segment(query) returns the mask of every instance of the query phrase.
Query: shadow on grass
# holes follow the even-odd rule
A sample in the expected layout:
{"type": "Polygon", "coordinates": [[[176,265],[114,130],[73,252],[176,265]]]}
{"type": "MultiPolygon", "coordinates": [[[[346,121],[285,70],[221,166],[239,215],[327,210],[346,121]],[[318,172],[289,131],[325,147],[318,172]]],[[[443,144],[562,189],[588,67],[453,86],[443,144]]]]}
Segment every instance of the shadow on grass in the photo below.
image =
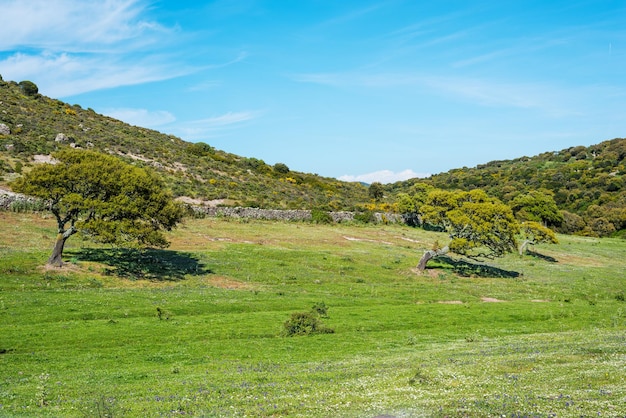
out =
{"type": "Polygon", "coordinates": [[[98,262],[106,265],[105,274],[136,280],[141,279],[156,281],[182,281],[186,275],[202,275],[212,273],[193,255],[169,250],[151,249],[134,249],[110,248],[108,249],[83,249],[72,251],[70,255],[80,261],[98,262]]]}
{"type": "Polygon", "coordinates": [[[527,250],[526,253],[527,255],[549,262],[554,263],[558,263],[558,260],[553,257],[541,254],[540,253],[529,250],[527,250]]]}
{"type": "Polygon", "coordinates": [[[448,269],[461,276],[467,277],[514,278],[521,276],[518,272],[501,269],[496,267],[483,264],[478,264],[463,260],[455,260],[447,256],[442,256],[434,258],[427,268],[441,268],[448,269]],[[432,267],[430,265],[432,263],[432,267]]]}

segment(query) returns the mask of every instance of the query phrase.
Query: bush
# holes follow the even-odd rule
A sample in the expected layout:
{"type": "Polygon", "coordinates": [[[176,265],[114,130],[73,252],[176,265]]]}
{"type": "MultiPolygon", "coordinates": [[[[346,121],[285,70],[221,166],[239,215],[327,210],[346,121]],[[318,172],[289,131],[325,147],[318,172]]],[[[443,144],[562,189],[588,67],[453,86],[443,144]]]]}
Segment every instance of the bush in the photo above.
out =
{"type": "Polygon", "coordinates": [[[319,302],[315,304],[314,304],[311,311],[317,313],[320,317],[324,318],[328,318],[328,309],[327,305],[323,302],[319,302]]]}
{"type": "Polygon", "coordinates": [[[331,215],[326,211],[319,209],[313,209],[311,212],[311,216],[312,220],[314,223],[323,224],[329,224],[333,223],[333,219],[331,215]]]}
{"type": "Polygon", "coordinates": [[[276,163],[273,167],[276,172],[278,173],[285,174],[289,173],[290,171],[289,167],[283,163],[276,163]]]}
{"type": "Polygon", "coordinates": [[[362,212],[359,212],[354,214],[354,220],[358,222],[365,223],[375,223],[376,221],[375,213],[371,211],[366,211],[362,212]]]}
{"type": "Polygon", "coordinates": [[[311,311],[312,312],[296,312],[291,314],[291,318],[284,323],[284,329],[286,336],[296,336],[316,334],[323,334],[334,333],[334,330],[323,325],[316,313],[311,311]]]}
{"type": "Polygon", "coordinates": [[[26,80],[22,81],[18,84],[23,93],[28,96],[36,96],[38,93],[38,88],[36,84],[30,81],[26,80]]]}

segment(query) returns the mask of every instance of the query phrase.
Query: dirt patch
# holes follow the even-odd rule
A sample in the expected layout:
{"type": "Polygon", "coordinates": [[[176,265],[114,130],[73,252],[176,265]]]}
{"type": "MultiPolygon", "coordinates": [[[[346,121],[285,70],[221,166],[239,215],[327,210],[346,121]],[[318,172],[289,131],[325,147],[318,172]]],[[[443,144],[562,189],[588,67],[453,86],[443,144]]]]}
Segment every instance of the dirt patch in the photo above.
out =
{"type": "Polygon", "coordinates": [[[248,284],[231,279],[225,277],[217,276],[213,276],[207,279],[207,283],[215,287],[225,289],[237,290],[244,289],[248,289],[252,287],[248,284]]]}
{"type": "Polygon", "coordinates": [[[505,301],[494,298],[488,297],[483,297],[480,299],[484,302],[489,303],[498,303],[505,302],[505,301]]]}
{"type": "Polygon", "coordinates": [[[343,238],[350,241],[367,242],[375,243],[379,243],[387,245],[393,245],[392,243],[384,241],[368,239],[358,238],[354,237],[344,236],[343,238]]]}
{"type": "Polygon", "coordinates": [[[463,304],[463,302],[458,300],[451,300],[449,301],[439,301],[436,303],[443,304],[463,304]]]}
{"type": "Polygon", "coordinates": [[[533,299],[535,300],[531,300],[530,302],[541,303],[545,303],[549,302],[549,300],[545,300],[533,299]]]}

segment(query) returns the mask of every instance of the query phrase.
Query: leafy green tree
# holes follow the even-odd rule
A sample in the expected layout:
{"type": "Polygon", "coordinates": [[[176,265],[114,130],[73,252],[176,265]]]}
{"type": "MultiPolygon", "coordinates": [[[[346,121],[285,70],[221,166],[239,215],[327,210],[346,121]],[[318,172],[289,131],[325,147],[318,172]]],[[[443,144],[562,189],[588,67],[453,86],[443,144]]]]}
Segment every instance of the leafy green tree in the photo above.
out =
{"type": "Polygon", "coordinates": [[[289,167],[286,164],[282,163],[276,163],[273,167],[274,171],[278,173],[284,174],[288,174],[290,171],[289,167]]]}
{"type": "Polygon", "coordinates": [[[437,243],[432,249],[425,252],[418,264],[418,270],[423,271],[430,259],[446,254],[450,251],[473,259],[492,258],[501,256],[516,249],[516,242],[515,237],[519,230],[519,226],[510,208],[497,199],[489,197],[484,191],[476,189],[469,192],[435,190],[429,193],[426,204],[422,206],[422,213],[425,222],[442,227],[448,234],[451,240],[447,246],[441,248],[437,243]]]}
{"type": "Polygon", "coordinates": [[[547,226],[551,225],[556,226],[560,225],[563,221],[563,216],[559,210],[552,195],[541,191],[531,191],[526,194],[519,195],[512,200],[510,205],[517,218],[523,221],[530,221],[539,222],[547,226]]]}
{"type": "Polygon", "coordinates": [[[54,154],[57,163],[38,165],[12,184],[13,190],[43,199],[57,221],[58,233],[48,264],[61,267],[64,246],[67,239],[78,232],[97,242],[129,246],[133,245],[163,247],[169,244],[161,231],[170,230],[182,219],[184,212],[181,206],[173,201],[171,194],[166,190],[162,181],[154,172],[128,164],[113,156],[84,150],[67,149],[54,154]]]}
{"type": "Polygon", "coordinates": [[[26,80],[22,81],[18,84],[23,93],[28,96],[36,96],[38,93],[38,88],[36,84],[30,81],[26,80]]]}
{"type": "Polygon", "coordinates": [[[522,243],[519,247],[519,254],[522,255],[526,252],[528,245],[533,245],[543,243],[557,244],[558,240],[554,232],[540,223],[532,221],[525,221],[520,226],[520,231],[523,239],[522,243]]]}
{"type": "Polygon", "coordinates": [[[371,183],[368,189],[368,194],[371,199],[373,199],[378,202],[382,200],[384,196],[384,190],[383,185],[379,182],[375,182],[371,183]]]}

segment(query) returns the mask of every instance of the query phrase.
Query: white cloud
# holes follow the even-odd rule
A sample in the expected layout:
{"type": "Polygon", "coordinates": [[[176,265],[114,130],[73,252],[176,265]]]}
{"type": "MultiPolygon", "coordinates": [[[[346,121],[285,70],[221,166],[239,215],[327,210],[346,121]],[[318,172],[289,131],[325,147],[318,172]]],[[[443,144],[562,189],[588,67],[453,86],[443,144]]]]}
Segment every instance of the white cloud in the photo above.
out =
{"type": "Polygon", "coordinates": [[[417,173],[410,169],[407,169],[396,173],[389,170],[383,170],[365,174],[357,175],[345,175],[338,177],[339,180],[349,182],[361,182],[370,184],[374,182],[379,182],[384,184],[407,180],[413,178],[423,178],[431,175],[428,173],[417,173]]]}
{"type": "Polygon", "coordinates": [[[5,80],[21,81],[26,79],[35,82],[42,94],[57,98],[61,98],[69,96],[102,89],[152,82],[177,77],[193,71],[193,69],[173,68],[167,64],[147,58],[140,58],[131,63],[126,61],[121,57],[99,56],[79,56],[63,53],[57,54],[29,55],[18,53],[0,62],[0,72],[5,80]]]}
{"type": "Polygon", "coordinates": [[[168,124],[175,121],[176,117],[168,111],[150,111],[146,109],[138,109],[120,108],[118,109],[108,109],[103,111],[103,114],[125,122],[132,125],[154,129],[157,127],[168,124]]]}
{"type": "Polygon", "coordinates": [[[177,30],[173,28],[167,28],[147,18],[149,3],[144,0],[31,0],[9,0],[2,3],[2,24],[0,28],[0,51],[4,51],[0,66],[0,74],[7,80],[30,80],[36,83],[43,94],[59,98],[97,90],[146,83],[174,78],[199,70],[188,66],[180,66],[180,60],[164,52],[165,45],[170,44],[176,38],[170,35],[177,30]]]}
{"type": "Polygon", "coordinates": [[[30,0],[9,0],[2,3],[3,23],[0,27],[0,50],[20,49],[26,47],[35,49],[50,50],[78,51],[85,52],[95,49],[100,50],[105,46],[122,47],[140,39],[145,43],[145,34],[152,32],[159,32],[167,30],[155,22],[148,21],[142,18],[147,8],[146,2],[141,0],[30,0]]]}

